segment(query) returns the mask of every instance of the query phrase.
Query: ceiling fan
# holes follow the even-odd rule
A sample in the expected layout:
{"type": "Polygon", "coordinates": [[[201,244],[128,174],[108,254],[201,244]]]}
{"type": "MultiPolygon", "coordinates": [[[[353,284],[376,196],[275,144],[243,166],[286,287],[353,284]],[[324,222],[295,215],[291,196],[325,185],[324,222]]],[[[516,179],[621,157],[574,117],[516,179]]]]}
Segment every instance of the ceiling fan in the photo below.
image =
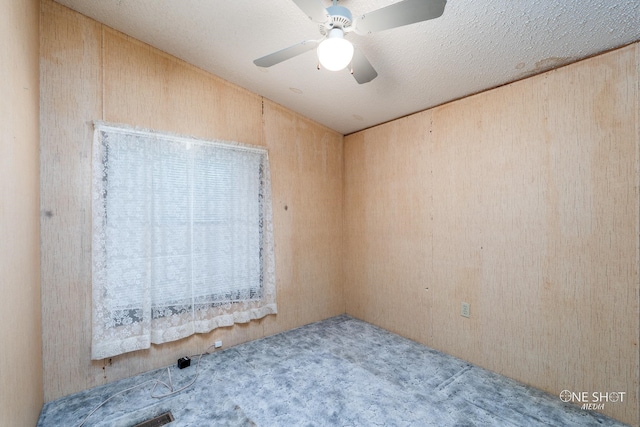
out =
{"type": "Polygon", "coordinates": [[[375,78],[378,74],[363,53],[345,39],[345,35],[351,32],[363,35],[437,18],[442,15],[446,4],[446,0],[404,0],[359,16],[354,19],[349,9],[337,5],[337,0],[333,0],[333,5],[327,8],[324,7],[321,0],[292,0],[311,20],[319,24],[319,29],[322,36],[319,40],[307,40],[257,59],[253,61],[259,67],[270,67],[279,63],[316,48],[319,62],[318,68],[322,67],[332,71],[341,70],[349,66],[349,70],[359,84],[367,83],[375,78]]]}

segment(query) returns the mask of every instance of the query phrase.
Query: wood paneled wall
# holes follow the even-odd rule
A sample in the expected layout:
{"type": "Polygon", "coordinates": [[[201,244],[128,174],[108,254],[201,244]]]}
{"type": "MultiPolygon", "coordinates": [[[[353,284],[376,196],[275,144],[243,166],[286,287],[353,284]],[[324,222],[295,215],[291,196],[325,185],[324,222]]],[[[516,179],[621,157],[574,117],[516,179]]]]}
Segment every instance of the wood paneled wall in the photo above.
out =
{"type": "Polygon", "coordinates": [[[0,411],[2,418],[1,425],[22,426],[35,425],[43,403],[42,382],[42,343],[40,301],[40,283],[39,142],[38,130],[39,110],[38,21],[39,0],[0,3],[0,104],[0,289],[2,293],[0,300],[0,411]]]}
{"type": "Polygon", "coordinates": [[[10,426],[27,426],[36,424],[43,402],[40,291],[39,202],[39,61],[38,51],[39,0],[0,2],[0,269],[0,424],[10,426]]]}
{"type": "Polygon", "coordinates": [[[47,401],[97,385],[174,363],[181,356],[200,353],[215,340],[223,340],[224,348],[344,313],[342,262],[343,136],[307,119],[109,28],[49,0],[41,0],[41,116],[42,302],[44,353],[44,397],[47,401]],[[271,165],[276,260],[278,315],[239,325],[98,362],[90,360],[91,326],[91,162],[92,121],[97,119],[211,139],[231,140],[268,147],[271,165]]]}
{"type": "Polygon", "coordinates": [[[639,193],[638,156],[640,141],[639,105],[640,45],[637,44],[345,137],[345,294],[348,313],[486,368],[559,395],[560,391],[626,392],[625,402],[607,403],[603,412],[630,424],[638,425],[639,313],[639,193]],[[471,318],[460,317],[462,301],[470,303],[471,318]]]}
{"type": "Polygon", "coordinates": [[[39,0],[16,2],[0,2],[0,106],[0,289],[2,293],[0,300],[0,413],[2,417],[1,425],[22,426],[35,425],[43,403],[42,384],[42,341],[40,303],[40,282],[39,145],[38,127],[39,113],[38,18],[39,0]]]}

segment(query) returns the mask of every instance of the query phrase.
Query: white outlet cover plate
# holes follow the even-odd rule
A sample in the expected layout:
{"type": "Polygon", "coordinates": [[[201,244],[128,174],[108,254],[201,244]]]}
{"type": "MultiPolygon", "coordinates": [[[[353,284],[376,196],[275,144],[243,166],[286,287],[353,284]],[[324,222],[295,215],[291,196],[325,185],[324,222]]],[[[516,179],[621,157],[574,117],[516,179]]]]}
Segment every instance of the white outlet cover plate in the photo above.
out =
{"type": "Polygon", "coordinates": [[[465,302],[462,302],[461,305],[461,316],[469,318],[470,316],[470,304],[465,302]]]}

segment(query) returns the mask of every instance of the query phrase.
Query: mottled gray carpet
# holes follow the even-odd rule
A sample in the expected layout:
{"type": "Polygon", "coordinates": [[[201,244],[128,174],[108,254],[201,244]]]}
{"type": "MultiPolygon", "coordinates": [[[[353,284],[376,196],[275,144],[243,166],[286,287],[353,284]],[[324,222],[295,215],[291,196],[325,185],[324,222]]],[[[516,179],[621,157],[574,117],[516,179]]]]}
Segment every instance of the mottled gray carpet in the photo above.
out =
{"type": "MultiPolygon", "coordinates": [[[[169,410],[176,419],[168,426],[439,426],[622,426],[616,421],[562,402],[559,398],[508,379],[348,316],[340,316],[204,356],[201,360],[198,379],[191,387],[175,395],[159,399],[151,397],[153,382],[115,396],[95,411],[83,426],[132,426],[169,410]]],[[[166,368],[81,392],[44,405],[38,426],[79,426],[94,408],[116,393],[151,380],[169,381],[166,368]]],[[[191,367],[181,370],[174,366],[170,368],[174,387],[179,388],[192,380],[196,372],[194,357],[191,367]]],[[[156,394],[167,392],[163,385],[157,385],[156,394]]]]}

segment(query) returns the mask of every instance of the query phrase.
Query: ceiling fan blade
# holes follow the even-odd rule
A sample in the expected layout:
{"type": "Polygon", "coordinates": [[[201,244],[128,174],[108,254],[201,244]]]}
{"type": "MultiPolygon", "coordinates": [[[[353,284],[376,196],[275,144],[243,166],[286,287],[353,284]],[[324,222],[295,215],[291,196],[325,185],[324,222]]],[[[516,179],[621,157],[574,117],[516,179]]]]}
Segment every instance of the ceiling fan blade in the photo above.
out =
{"type": "Polygon", "coordinates": [[[354,49],[354,53],[351,64],[351,68],[353,76],[358,83],[363,84],[369,82],[378,76],[376,71],[365,56],[358,48],[354,49]]]}
{"type": "Polygon", "coordinates": [[[302,42],[257,59],[253,61],[255,65],[262,67],[270,67],[284,61],[311,50],[317,47],[319,43],[317,40],[308,40],[302,42]]]}
{"type": "Polygon", "coordinates": [[[380,31],[424,21],[440,17],[443,13],[446,4],[446,0],[404,0],[362,15],[357,19],[355,31],[360,34],[365,34],[380,31]]]}
{"type": "Polygon", "coordinates": [[[313,21],[321,24],[330,21],[330,16],[326,8],[325,8],[320,0],[293,0],[294,3],[313,21]]]}

